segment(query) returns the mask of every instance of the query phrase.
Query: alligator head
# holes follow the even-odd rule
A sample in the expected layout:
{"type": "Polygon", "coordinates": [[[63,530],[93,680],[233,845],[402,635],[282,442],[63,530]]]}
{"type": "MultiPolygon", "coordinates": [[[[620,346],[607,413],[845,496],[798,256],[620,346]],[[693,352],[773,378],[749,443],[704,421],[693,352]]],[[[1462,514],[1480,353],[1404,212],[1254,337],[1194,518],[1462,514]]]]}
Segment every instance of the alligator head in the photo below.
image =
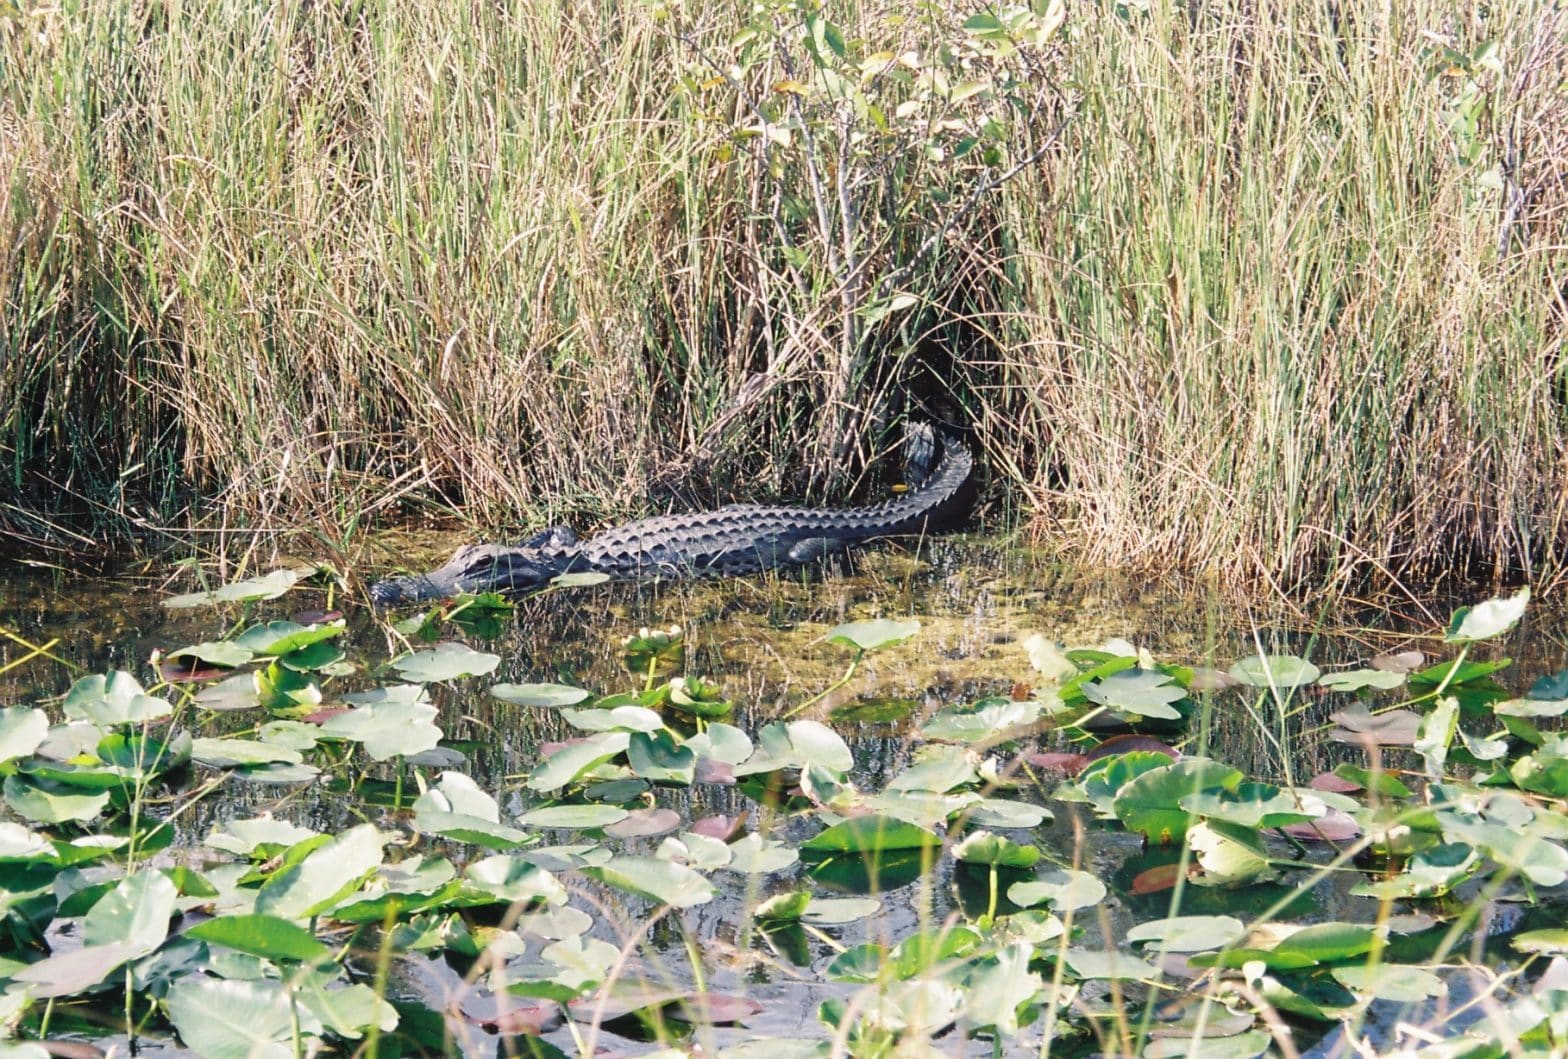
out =
{"type": "Polygon", "coordinates": [[[496,545],[472,545],[459,548],[445,565],[426,574],[391,578],[374,584],[370,590],[372,602],[378,608],[448,597],[464,593],[500,592],[510,595],[521,595],[540,589],[561,572],[562,564],[557,557],[546,555],[533,548],[496,545]]]}

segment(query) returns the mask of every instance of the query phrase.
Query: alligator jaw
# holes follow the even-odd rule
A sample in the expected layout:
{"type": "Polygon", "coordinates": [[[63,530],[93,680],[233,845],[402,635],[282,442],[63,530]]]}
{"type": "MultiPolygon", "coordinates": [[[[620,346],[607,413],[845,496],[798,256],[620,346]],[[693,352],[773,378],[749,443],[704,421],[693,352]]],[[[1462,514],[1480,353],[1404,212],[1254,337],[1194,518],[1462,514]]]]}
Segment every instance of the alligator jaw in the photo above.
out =
{"type": "Polygon", "coordinates": [[[445,591],[428,577],[408,576],[387,579],[373,584],[370,589],[370,595],[373,606],[378,609],[388,608],[410,602],[443,597],[455,593],[445,591]]]}
{"type": "Polygon", "coordinates": [[[521,596],[542,588],[561,570],[562,559],[534,548],[478,545],[459,548],[447,563],[428,574],[397,577],[375,583],[370,590],[373,606],[381,608],[450,597],[464,593],[500,592],[512,596],[521,596]]]}

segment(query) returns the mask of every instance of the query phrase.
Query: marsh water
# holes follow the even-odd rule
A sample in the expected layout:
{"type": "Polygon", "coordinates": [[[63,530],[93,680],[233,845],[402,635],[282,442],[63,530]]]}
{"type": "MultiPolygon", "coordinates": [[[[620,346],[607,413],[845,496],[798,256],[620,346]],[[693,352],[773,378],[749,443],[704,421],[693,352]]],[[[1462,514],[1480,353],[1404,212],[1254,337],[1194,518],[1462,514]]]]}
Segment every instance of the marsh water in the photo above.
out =
{"type": "MultiPolygon", "coordinates": [[[[635,687],[620,659],[620,641],[640,628],[678,625],[687,632],[687,671],[712,678],[737,708],[735,725],[752,732],[838,680],[847,662],[844,649],[821,639],[832,626],[868,617],[916,618],[922,629],[910,642],[868,656],[853,680],[811,709],[845,737],[856,755],[855,782],[877,790],[909,760],[913,725],[942,706],[1017,693],[1034,679],[1024,640],[1034,633],[1068,646],[1096,646],[1115,636],[1147,649],[1157,660],[1224,669],[1237,659],[1263,652],[1302,655],[1327,668],[1361,663],[1379,653],[1416,649],[1446,659],[1440,638],[1451,604],[1478,600],[1388,598],[1379,604],[1246,602],[1184,586],[1066,568],[1008,540],[954,536],[929,543],[917,553],[888,549],[867,553],[848,568],[732,581],[598,586],[527,601],[489,637],[468,639],[503,659],[494,674],[432,687],[451,759],[513,813],[527,802],[521,781],[545,744],[574,734],[559,718],[499,702],[485,692],[493,682],[563,682],[604,694],[635,687]]],[[[0,706],[34,705],[58,714],[58,699],[81,674],[122,668],[153,685],[152,653],[219,638],[232,630],[236,609],[168,610],[159,600],[192,587],[190,574],[143,560],[114,576],[81,576],[60,567],[12,565],[0,568],[0,629],[18,638],[0,640],[0,706]],[[21,664],[24,640],[50,650],[21,664]]],[[[758,1034],[821,1036],[815,1012],[825,995],[849,991],[797,972],[832,955],[813,937],[756,946],[737,912],[759,884],[739,875],[730,898],[690,911],[694,928],[714,965],[708,985],[759,999],[765,1006],[740,1029],[717,1030],[719,1044],[758,1034]]],[[[1282,702],[1263,694],[1251,710],[1209,711],[1203,725],[1166,738],[1265,780],[1302,782],[1352,755],[1325,736],[1334,706],[1299,692],[1282,702]]],[[[330,775],[308,786],[231,782],[180,816],[173,857],[196,853],[203,836],[226,819],[272,814],[320,832],[338,831],[390,811],[347,796],[330,775]]],[[[1112,883],[1114,912],[1088,928],[1113,933],[1121,917],[1169,914],[1169,895],[1135,896],[1129,882],[1162,855],[1146,853],[1138,837],[1110,830],[1083,841],[1075,814],[1060,810],[1034,840],[1112,883]]],[[[1499,678],[1518,693],[1536,676],[1568,668],[1568,612],[1538,601],[1509,636],[1478,648],[1477,656],[1515,659],[1499,678]]],[[[456,970],[435,960],[406,964],[399,984],[439,1010],[456,1005],[475,1023],[488,1016],[456,970]]],[[[656,791],[657,802],[690,819],[747,811],[746,798],[733,787],[706,785],[656,791]]],[[[370,668],[406,648],[398,635],[349,600],[348,655],[370,668]]],[[[842,944],[907,932],[928,904],[893,892],[879,921],[841,928],[842,944]]],[[[1377,906],[1331,881],[1315,891],[1305,918],[1366,919],[1377,906]]],[[[250,618],[282,618],[325,603],[324,595],[298,592],[255,608],[250,618]]],[[[428,537],[396,544],[408,566],[439,559],[459,540],[428,537]]],[[[944,894],[935,908],[965,904],[963,881],[943,875],[904,883],[944,894]]],[[[244,715],[216,713],[195,723],[207,734],[238,731],[257,723],[244,715]]],[[[1234,909],[1232,894],[1191,894],[1183,913],[1234,909]]],[[[493,1054],[487,1033],[476,1028],[464,1046],[471,1054],[493,1054]]],[[[680,952],[676,933],[657,927],[654,949],[680,952]]],[[[629,921],[596,928],[618,944],[629,921]]],[[[349,689],[374,682],[369,671],[343,679],[349,689]]],[[[689,980],[679,954],[663,973],[689,980]]]]}

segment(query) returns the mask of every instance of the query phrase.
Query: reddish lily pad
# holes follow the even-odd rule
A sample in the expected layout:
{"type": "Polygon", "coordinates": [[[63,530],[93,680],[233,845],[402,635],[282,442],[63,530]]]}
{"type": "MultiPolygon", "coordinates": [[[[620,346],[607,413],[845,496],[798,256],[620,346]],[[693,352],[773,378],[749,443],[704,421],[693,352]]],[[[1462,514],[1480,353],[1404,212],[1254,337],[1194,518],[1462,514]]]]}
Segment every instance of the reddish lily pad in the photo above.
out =
{"type": "Polygon", "coordinates": [[[1331,715],[1330,719],[1340,726],[1329,733],[1335,741],[1359,745],[1412,746],[1417,738],[1422,715],[1409,710],[1395,710],[1373,715],[1362,703],[1350,708],[1331,715]]]}

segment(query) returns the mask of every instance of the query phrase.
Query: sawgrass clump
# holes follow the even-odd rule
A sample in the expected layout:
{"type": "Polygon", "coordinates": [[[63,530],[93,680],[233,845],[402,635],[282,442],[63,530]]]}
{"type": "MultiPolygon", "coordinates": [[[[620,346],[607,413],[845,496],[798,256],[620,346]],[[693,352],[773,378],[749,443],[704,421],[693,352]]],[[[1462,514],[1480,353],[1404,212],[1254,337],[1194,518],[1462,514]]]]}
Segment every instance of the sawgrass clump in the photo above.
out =
{"type": "Polygon", "coordinates": [[[842,496],[874,455],[880,427],[914,401],[974,423],[994,476],[1043,532],[1120,565],[1176,566],[1262,582],[1333,569],[1444,570],[1460,560],[1557,567],[1568,513],[1568,384],[1562,359],[1568,130],[1564,15],[1543,2],[1484,8],[1415,0],[1379,17],[1292,4],[931,10],[915,5],[571,5],[150,4],[92,0],[0,15],[0,454],[6,463],[0,526],[34,537],[197,524],[229,530],[313,529],[333,543],[412,512],[460,513],[480,527],[561,516],[621,518],[678,493],[683,504],[734,493],[842,496]]]}

